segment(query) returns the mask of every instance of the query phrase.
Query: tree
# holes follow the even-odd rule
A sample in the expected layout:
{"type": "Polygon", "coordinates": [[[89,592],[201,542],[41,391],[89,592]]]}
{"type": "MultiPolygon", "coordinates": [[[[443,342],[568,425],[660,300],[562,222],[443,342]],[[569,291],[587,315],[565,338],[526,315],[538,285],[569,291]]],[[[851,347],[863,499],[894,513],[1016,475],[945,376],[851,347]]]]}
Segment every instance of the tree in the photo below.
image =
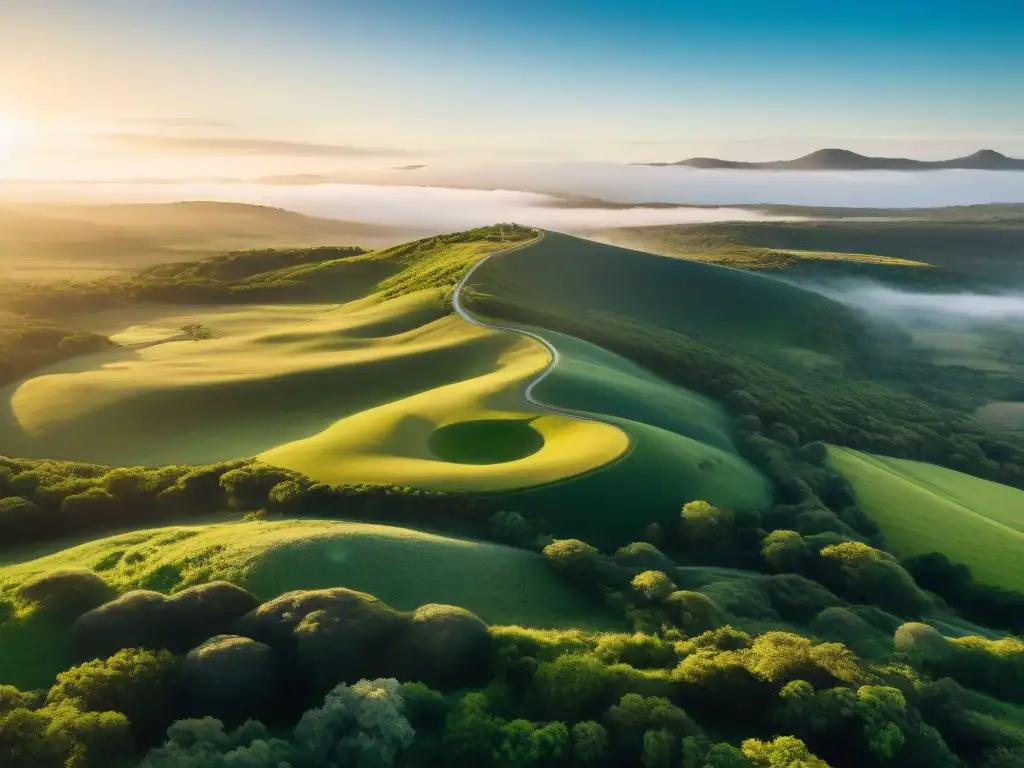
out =
{"type": "Polygon", "coordinates": [[[795,531],[779,529],[771,532],[764,540],[762,544],[762,555],[772,570],[777,573],[799,573],[802,569],[802,562],[805,544],[803,537],[795,531]]]}
{"type": "Polygon", "coordinates": [[[661,571],[650,570],[640,573],[632,579],[632,587],[634,592],[644,603],[659,603],[665,600],[676,588],[674,583],[661,571]]]}
{"type": "Polygon", "coordinates": [[[442,739],[442,745],[445,756],[450,765],[470,768],[492,765],[493,756],[502,736],[502,729],[490,714],[486,697],[480,693],[467,693],[462,697],[454,711],[448,715],[442,739]]]}
{"type": "Polygon", "coordinates": [[[187,338],[194,340],[204,340],[212,338],[212,331],[207,327],[198,323],[182,325],[179,329],[187,338]]]}
{"type": "Polygon", "coordinates": [[[31,541],[38,537],[42,531],[47,517],[34,502],[19,496],[10,496],[5,498],[0,498],[0,534],[5,542],[14,543],[31,541]]]}
{"type": "Polygon", "coordinates": [[[743,754],[751,761],[756,768],[830,768],[827,763],[811,753],[803,741],[792,736],[780,736],[769,742],[753,739],[749,739],[743,742],[742,747],[743,754]]]}
{"type": "Polygon", "coordinates": [[[167,725],[173,677],[177,670],[177,659],[167,651],[154,652],[140,649],[125,649],[104,660],[96,660],[79,665],[57,675],[55,684],[50,688],[46,701],[49,707],[69,703],[83,712],[119,712],[128,717],[133,732],[140,741],[145,741],[160,734],[167,725]]]}
{"type": "Polygon", "coordinates": [[[847,541],[825,547],[819,552],[825,566],[825,577],[843,594],[851,600],[872,604],[901,615],[917,616],[930,607],[931,601],[917,586],[909,575],[892,556],[860,542],[847,541]]]}
{"type": "Polygon", "coordinates": [[[490,537],[496,541],[520,547],[530,547],[536,539],[536,532],[531,523],[518,512],[514,511],[497,511],[489,518],[490,537]]]}
{"type": "Polygon", "coordinates": [[[574,725],[572,729],[572,739],[573,755],[576,762],[582,765],[592,764],[600,761],[606,752],[608,744],[608,734],[604,727],[593,721],[582,721],[574,725]]]}
{"type": "Polygon", "coordinates": [[[178,721],[167,729],[168,740],[164,744],[148,753],[139,768],[291,768],[296,762],[297,756],[291,744],[281,739],[270,738],[265,727],[260,722],[248,721],[234,731],[225,732],[223,723],[211,717],[178,721]]]}
{"type": "Polygon", "coordinates": [[[543,554],[549,564],[557,571],[574,580],[586,581],[594,577],[600,568],[601,556],[597,549],[590,545],[577,539],[564,539],[555,541],[544,548],[543,554]]]}
{"type": "Polygon", "coordinates": [[[714,548],[729,544],[733,533],[734,516],[730,511],[718,508],[705,501],[697,500],[683,506],[681,514],[688,544],[691,549],[714,548]]]}
{"type": "Polygon", "coordinates": [[[306,711],[294,729],[294,746],[308,763],[326,768],[373,768],[391,766],[413,742],[415,732],[402,713],[403,702],[398,681],[392,679],[362,680],[352,686],[340,684],[328,694],[322,707],[306,711]]]}
{"type": "Polygon", "coordinates": [[[671,768],[673,757],[677,749],[678,737],[663,728],[656,730],[649,730],[644,733],[641,760],[645,768],[671,768]]]}
{"type": "Polygon", "coordinates": [[[688,635],[697,635],[712,629],[720,625],[723,619],[723,614],[714,602],[709,597],[702,593],[685,590],[679,590],[671,593],[664,602],[665,611],[676,626],[688,635]]]}

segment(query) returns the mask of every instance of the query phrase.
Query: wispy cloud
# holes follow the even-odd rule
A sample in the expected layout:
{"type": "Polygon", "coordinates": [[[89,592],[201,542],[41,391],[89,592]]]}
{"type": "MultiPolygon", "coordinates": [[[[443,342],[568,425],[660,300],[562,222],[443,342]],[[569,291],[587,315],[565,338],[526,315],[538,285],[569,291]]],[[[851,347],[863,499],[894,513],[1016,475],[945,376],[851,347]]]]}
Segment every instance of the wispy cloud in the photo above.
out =
{"type": "Polygon", "coordinates": [[[172,128],[217,128],[232,127],[231,123],[202,118],[190,117],[122,117],[116,121],[119,125],[141,127],[172,128]]]}
{"type": "Polygon", "coordinates": [[[374,147],[239,137],[193,136],[175,136],[153,133],[106,133],[101,135],[104,140],[125,147],[157,152],[199,155],[251,155],[305,157],[357,157],[406,156],[416,154],[408,150],[394,148],[374,147]]]}

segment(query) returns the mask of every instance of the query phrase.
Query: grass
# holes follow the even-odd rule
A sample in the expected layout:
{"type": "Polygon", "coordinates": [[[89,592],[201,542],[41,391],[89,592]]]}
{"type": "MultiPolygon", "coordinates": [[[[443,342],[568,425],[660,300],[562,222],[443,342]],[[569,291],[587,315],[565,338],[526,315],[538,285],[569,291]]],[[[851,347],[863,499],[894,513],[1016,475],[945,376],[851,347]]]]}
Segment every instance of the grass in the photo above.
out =
{"type": "MultiPolygon", "coordinates": [[[[343,586],[370,593],[403,611],[431,602],[466,606],[491,624],[516,624],[529,627],[604,630],[619,628],[619,621],[600,604],[590,604],[552,572],[539,554],[495,544],[452,538],[404,528],[320,520],[233,522],[139,530],[96,540],[30,560],[8,555],[0,569],[0,594],[9,596],[9,591],[32,576],[57,569],[84,568],[96,571],[119,590],[148,589],[169,592],[220,578],[248,588],[263,601],[291,590],[343,586]]],[[[23,609],[0,624],[0,684],[15,684],[27,689],[42,685],[71,664],[66,627],[58,631],[41,617],[23,609]]]]}
{"type": "MultiPolygon", "coordinates": [[[[716,402],[668,382],[624,358],[578,338],[537,327],[525,327],[555,345],[561,362],[533,393],[544,404],[599,417],[621,428],[633,438],[632,450],[620,460],[600,470],[552,486],[527,491],[523,494],[531,509],[543,510],[556,535],[579,535],[597,543],[618,543],[639,536],[644,525],[654,519],[673,519],[683,503],[699,498],[736,509],[758,508],[770,503],[770,484],[736,452],[732,442],[729,417],[716,402]]],[[[584,303],[606,307],[617,302],[637,306],[642,294],[644,310],[665,323],[677,323],[685,300],[676,305],[680,282],[655,287],[665,275],[646,271],[647,266],[659,266],[667,261],[613,248],[614,265],[602,263],[602,246],[549,233],[543,242],[507,256],[496,257],[478,269],[468,287],[471,310],[480,313],[483,295],[522,296],[571,312],[584,303]],[[610,275],[621,268],[630,275],[630,291],[613,290],[624,282],[610,275]]]]}
{"type": "Polygon", "coordinates": [[[986,584],[1024,591],[1024,568],[1020,556],[1024,543],[1024,491],[926,463],[884,457],[833,446],[829,450],[832,463],[853,484],[862,507],[878,524],[889,543],[901,557],[937,551],[970,567],[976,579],[986,584]]]}
{"type": "Polygon", "coordinates": [[[202,463],[254,456],[329,483],[386,483],[442,490],[503,491],[559,481],[609,463],[626,450],[629,438],[615,427],[539,413],[527,405],[520,390],[548,364],[547,351],[535,341],[470,325],[450,312],[450,285],[486,252],[500,246],[486,229],[411,243],[382,252],[299,265],[254,276],[261,283],[307,284],[350,300],[347,304],[235,305],[192,307],[138,304],[79,318],[79,325],[105,332],[124,346],[102,355],[82,356],[51,367],[0,391],[0,450],[12,455],[80,460],[121,466],[202,463]],[[185,323],[199,323],[213,331],[209,341],[175,341],[185,323]],[[523,444],[493,455],[488,447],[507,442],[512,434],[523,444]]]}
{"type": "MultiPolygon", "coordinates": [[[[1017,206],[1011,215],[1000,217],[995,209],[986,213],[967,207],[942,209],[936,212],[907,210],[885,213],[867,210],[836,214],[864,217],[844,220],[822,219],[792,222],[735,222],[614,229],[599,231],[597,239],[662,254],[756,270],[802,270],[818,275],[864,276],[923,285],[937,285],[970,281],[996,286],[1001,281],[1024,278],[1019,256],[1024,252],[1024,224],[1017,206]]],[[[829,216],[829,209],[791,209],[771,205],[772,212],[792,215],[829,216]]]]}

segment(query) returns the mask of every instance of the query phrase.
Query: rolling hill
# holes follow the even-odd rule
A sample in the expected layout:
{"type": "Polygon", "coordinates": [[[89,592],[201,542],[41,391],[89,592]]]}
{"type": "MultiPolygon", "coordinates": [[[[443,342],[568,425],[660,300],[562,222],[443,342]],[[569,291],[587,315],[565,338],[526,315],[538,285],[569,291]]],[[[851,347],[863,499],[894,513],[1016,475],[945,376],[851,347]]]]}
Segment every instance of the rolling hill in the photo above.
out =
{"type": "Polygon", "coordinates": [[[841,149],[830,148],[816,151],[804,156],[790,160],[755,162],[734,161],[703,157],[691,158],[674,162],[646,163],[653,166],[679,166],[706,169],[745,170],[807,171],[915,171],[961,169],[999,171],[1024,170],[1024,159],[1011,158],[990,149],[983,149],[967,156],[941,161],[925,161],[906,158],[872,157],[841,149]]]}
{"type": "Polygon", "coordinates": [[[9,205],[0,209],[0,275],[17,280],[53,280],[94,277],[129,271],[149,265],[198,257],[209,252],[256,247],[302,247],[320,245],[345,245],[384,246],[403,241],[420,233],[404,228],[312,217],[280,209],[253,205],[196,201],[162,204],[74,205],[53,204],[9,205]]]}
{"type": "Polygon", "coordinates": [[[829,450],[831,462],[852,483],[862,507],[878,524],[896,553],[903,557],[931,552],[941,552],[952,560],[969,566],[975,578],[985,584],[1024,591],[1024,574],[1020,554],[1024,545],[1024,491],[926,463],[886,457],[833,446],[829,450]]]}
{"type": "MultiPolygon", "coordinates": [[[[398,527],[319,520],[297,520],[281,522],[230,522],[145,529],[94,540],[44,555],[5,553],[0,561],[0,605],[6,607],[18,585],[39,574],[70,569],[92,570],[120,590],[145,589],[170,592],[221,578],[239,584],[264,601],[293,590],[343,586],[373,594],[396,608],[410,610],[428,602],[466,606],[489,623],[544,628],[611,630],[620,628],[620,619],[597,601],[588,602],[554,574],[537,553],[498,545],[449,537],[398,527]]],[[[0,621],[0,684],[15,684],[28,689],[49,684],[55,674],[72,663],[66,628],[54,627],[46,616],[28,612],[19,617],[0,621]]]]}

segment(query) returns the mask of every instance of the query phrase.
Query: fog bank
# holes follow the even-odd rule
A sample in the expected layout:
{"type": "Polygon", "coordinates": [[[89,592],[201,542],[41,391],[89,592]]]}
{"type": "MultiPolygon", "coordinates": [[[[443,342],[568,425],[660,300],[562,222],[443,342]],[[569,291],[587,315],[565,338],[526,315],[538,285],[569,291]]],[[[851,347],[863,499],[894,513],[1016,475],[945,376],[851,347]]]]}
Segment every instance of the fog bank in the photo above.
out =
{"type": "Polygon", "coordinates": [[[621,209],[580,206],[567,207],[563,199],[543,194],[506,190],[484,190],[435,187],[327,183],[304,185],[223,182],[137,183],[55,183],[0,186],[0,202],[123,203],[162,203],[192,200],[245,203],[277,207],[317,216],[396,226],[423,232],[451,232],[507,220],[558,231],[581,232],[598,228],[654,225],[733,220],[785,220],[756,211],[734,208],[635,208],[621,209]]]}

